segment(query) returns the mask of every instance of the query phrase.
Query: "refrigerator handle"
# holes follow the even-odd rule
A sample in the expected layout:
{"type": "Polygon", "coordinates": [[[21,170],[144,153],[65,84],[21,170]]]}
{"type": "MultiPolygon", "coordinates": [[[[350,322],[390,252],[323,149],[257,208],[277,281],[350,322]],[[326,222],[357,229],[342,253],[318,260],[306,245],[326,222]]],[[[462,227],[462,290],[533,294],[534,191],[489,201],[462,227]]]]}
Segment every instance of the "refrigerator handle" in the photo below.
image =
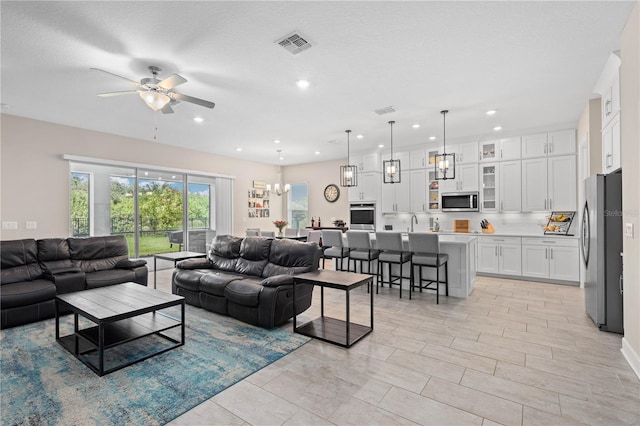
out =
{"type": "Polygon", "coordinates": [[[622,273],[619,277],[619,291],[622,296],[623,293],[623,277],[622,273]]]}

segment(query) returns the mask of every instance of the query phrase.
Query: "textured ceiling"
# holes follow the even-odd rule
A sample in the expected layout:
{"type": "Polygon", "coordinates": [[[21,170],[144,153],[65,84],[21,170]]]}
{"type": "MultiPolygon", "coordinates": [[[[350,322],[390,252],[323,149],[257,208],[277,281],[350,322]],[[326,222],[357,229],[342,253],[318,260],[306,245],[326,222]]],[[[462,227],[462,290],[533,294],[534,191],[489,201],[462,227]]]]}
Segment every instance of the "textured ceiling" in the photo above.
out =
{"type": "Polygon", "coordinates": [[[153,141],[236,157],[278,164],[276,149],[282,149],[283,165],[343,158],[346,154],[345,128],[364,135],[363,139],[352,138],[352,153],[370,151],[389,142],[389,120],[394,120],[394,148],[424,143],[431,134],[442,138],[441,109],[447,108],[447,139],[494,137],[493,126],[502,124],[504,133],[577,122],[610,53],[618,49],[619,36],[635,2],[434,2],[172,2],[53,2],[1,1],[1,99],[4,113],[153,141]],[[161,66],[163,77],[175,72],[189,80],[176,91],[216,102],[212,110],[183,102],[171,116],[152,112],[136,94],[100,99],[97,93],[132,89],[125,81],[89,69],[95,66],[137,81],[148,76],[147,65],[161,66]],[[294,56],[273,42],[295,31],[303,33],[314,47],[294,56]],[[380,116],[372,110],[393,105],[398,112],[380,116]],[[294,83],[303,77],[312,84],[303,92],[294,83]],[[488,109],[498,109],[494,117],[485,116],[488,109]],[[204,117],[204,123],[194,123],[193,116],[204,117]]]}

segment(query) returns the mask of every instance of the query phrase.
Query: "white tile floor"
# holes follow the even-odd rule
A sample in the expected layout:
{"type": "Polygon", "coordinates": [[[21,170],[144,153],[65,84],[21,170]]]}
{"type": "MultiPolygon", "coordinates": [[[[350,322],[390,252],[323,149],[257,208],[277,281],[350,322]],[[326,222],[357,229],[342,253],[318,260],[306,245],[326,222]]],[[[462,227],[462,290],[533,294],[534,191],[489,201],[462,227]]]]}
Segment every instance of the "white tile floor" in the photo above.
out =
{"type": "MultiPolygon", "coordinates": [[[[581,424],[604,425],[640,425],[640,383],[620,353],[621,335],[597,331],[584,311],[583,291],[579,288],[524,281],[479,277],[471,297],[465,300],[443,297],[439,306],[431,293],[415,294],[413,300],[398,298],[398,289],[383,288],[376,297],[374,332],[351,348],[345,349],[315,340],[222,392],[170,423],[176,425],[228,424],[233,425],[388,424],[566,425],[581,424]]],[[[368,296],[364,287],[352,293],[352,314],[356,320],[366,324],[368,319],[368,296]]],[[[344,316],[344,293],[330,290],[325,293],[327,314],[336,317],[344,316]]],[[[158,288],[170,292],[171,270],[158,271],[158,288]]],[[[319,302],[314,304],[303,316],[313,318],[319,315],[319,302]]],[[[291,321],[283,327],[291,329],[291,321]]],[[[317,302],[319,291],[313,294],[317,302]]]]}

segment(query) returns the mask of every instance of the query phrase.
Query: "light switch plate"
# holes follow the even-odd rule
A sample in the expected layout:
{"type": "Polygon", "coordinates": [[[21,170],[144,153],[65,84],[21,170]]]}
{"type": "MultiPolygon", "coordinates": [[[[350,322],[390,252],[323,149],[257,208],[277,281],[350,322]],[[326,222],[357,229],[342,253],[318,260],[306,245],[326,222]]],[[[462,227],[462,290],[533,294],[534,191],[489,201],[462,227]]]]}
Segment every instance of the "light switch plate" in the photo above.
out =
{"type": "Polygon", "coordinates": [[[18,223],[13,221],[3,221],[2,224],[2,229],[5,230],[17,230],[18,228],[18,223]]]}
{"type": "Polygon", "coordinates": [[[26,229],[33,230],[33,229],[37,229],[37,222],[33,221],[27,221],[25,225],[26,227],[26,229]]]}
{"type": "Polygon", "coordinates": [[[624,233],[625,237],[632,238],[634,237],[633,227],[633,223],[625,223],[625,229],[624,233]]]}

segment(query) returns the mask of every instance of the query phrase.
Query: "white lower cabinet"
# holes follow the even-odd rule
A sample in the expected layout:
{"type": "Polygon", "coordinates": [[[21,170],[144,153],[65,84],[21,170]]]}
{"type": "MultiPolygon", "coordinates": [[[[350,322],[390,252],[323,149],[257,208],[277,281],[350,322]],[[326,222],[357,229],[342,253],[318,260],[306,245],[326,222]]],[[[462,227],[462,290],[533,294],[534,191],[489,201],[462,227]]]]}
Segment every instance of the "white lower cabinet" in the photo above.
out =
{"type": "Polygon", "coordinates": [[[478,272],[518,276],[522,274],[522,270],[521,237],[496,237],[480,236],[478,244],[478,272]]]}
{"type": "Polygon", "coordinates": [[[566,281],[579,282],[579,270],[580,264],[578,239],[543,238],[524,238],[522,241],[522,275],[527,277],[566,281]]]}

